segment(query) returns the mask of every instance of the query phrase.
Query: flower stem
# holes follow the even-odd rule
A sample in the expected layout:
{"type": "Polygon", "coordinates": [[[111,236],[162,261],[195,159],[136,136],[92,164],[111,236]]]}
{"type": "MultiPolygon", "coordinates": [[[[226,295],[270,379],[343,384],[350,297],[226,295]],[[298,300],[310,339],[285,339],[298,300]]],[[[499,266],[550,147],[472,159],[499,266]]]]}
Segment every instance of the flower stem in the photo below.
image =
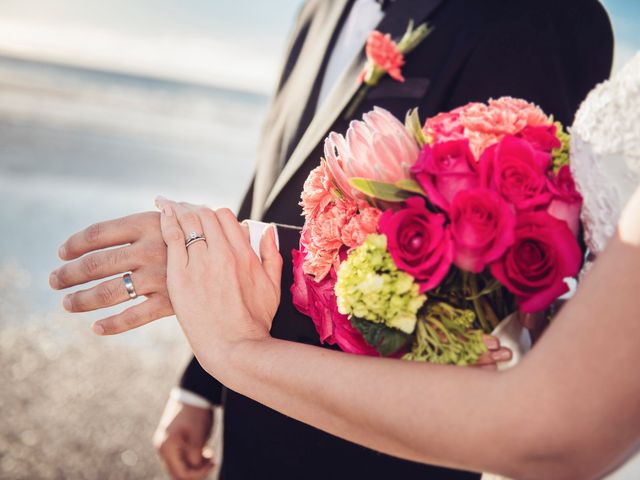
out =
{"type": "Polygon", "coordinates": [[[483,302],[481,302],[478,290],[477,276],[474,274],[466,275],[469,281],[469,285],[471,292],[471,296],[474,308],[476,314],[481,327],[483,331],[487,333],[492,330],[485,316],[485,312],[483,306],[483,302]]]}
{"type": "Polygon", "coordinates": [[[484,309],[484,311],[489,322],[492,331],[497,327],[500,321],[490,304],[488,300],[484,298],[479,298],[480,301],[484,309]]]}
{"type": "Polygon", "coordinates": [[[369,91],[370,87],[367,83],[363,83],[355,95],[353,99],[347,108],[343,116],[344,120],[348,120],[352,119],[357,109],[362,102],[369,91]]]}

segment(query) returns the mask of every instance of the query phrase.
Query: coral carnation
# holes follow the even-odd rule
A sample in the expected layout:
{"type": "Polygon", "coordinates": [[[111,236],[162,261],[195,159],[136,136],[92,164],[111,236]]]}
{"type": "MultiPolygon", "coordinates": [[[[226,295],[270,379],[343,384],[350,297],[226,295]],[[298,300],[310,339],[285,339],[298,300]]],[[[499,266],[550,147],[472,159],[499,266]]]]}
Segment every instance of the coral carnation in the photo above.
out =
{"type": "Polygon", "coordinates": [[[520,132],[526,127],[550,126],[551,122],[541,109],[526,101],[509,97],[503,97],[497,100],[490,100],[488,104],[480,103],[471,103],[447,113],[440,114],[427,120],[423,129],[426,136],[433,141],[444,141],[468,138],[470,142],[470,147],[475,157],[479,158],[486,148],[498,142],[507,135],[514,135],[520,132]]]}
{"type": "MultiPolygon", "coordinates": [[[[366,54],[369,61],[375,66],[386,72],[395,80],[404,82],[404,78],[401,72],[401,68],[404,63],[404,57],[389,34],[383,34],[378,31],[373,31],[368,37],[366,45],[366,54]]],[[[368,71],[367,65],[360,74],[360,82],[364,81],[368,71]]]]}
{"type": "Polygon", "coordinates": [[[314,218],[337,198],[332,193],[333,187],[331,177],[325,162],[323,161],[319,166],[312,170],[304,185],[300,204],[303,209],[303,215],[314,218]]]}
{"type": "Polygon", "coordinates": [[[382,213],[379,209],[367,206],[363,206],[357,215],[350,219],[344,227],[342,231],[342,240],[344,244],[350,248],[354,248],[360,246],[370,234],[378,233],[378,224],[382,213]]]}
{"type": "Polygon", "coordinates": [[[503,97],[497,100],[490,100],[488,105],[480,103],[471,104],[460,111],[460,121],[470,142],[473,153],[477,159],[486,148],[499,141],[506,135],[514,135],[528,126],[534,127],[550,124],[550,120],[540,108],[526,101],[509,97],[503,97]]]}

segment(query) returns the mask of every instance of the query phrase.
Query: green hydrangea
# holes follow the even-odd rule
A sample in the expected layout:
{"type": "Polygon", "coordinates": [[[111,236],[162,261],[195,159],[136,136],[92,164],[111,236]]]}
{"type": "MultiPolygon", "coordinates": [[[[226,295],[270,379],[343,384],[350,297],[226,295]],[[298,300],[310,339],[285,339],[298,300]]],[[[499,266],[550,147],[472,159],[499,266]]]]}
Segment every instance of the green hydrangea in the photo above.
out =
{"type": "Polygon", "coordinates": [[[561,143],[561,147],[557,148],[552,151],[552,164],[554,173],[557,173],[564,165],[569,165],[570,157],[570,136],[564,129],[563,125],[557,121],[553,124],[556,126],[556,135],[561,143]]]}
{"type": "Polygon", "coordinates": [[[407,360],[428,362],[438,364],[467,365],[475,364],[480,355],[488,350],[483,340],[483,330],[472,328],[476,317],[472,310],[456,308],[444,302],[429,302],[420,314],[415,336],[411,351],[402,357],[407,360]]]}
{"type": "Polygon", "coordinates": [[[387,236],[374,234],[368,236],[364,244],[353,250],[339,268],[335,290],[340,313],[377,323],[382,323],[410,334],[414,331],[417,319],[417,313],[426,300],[426,296],[420,294],[418,285],[412,276],[399,270],[387,250],[387,236]]]}

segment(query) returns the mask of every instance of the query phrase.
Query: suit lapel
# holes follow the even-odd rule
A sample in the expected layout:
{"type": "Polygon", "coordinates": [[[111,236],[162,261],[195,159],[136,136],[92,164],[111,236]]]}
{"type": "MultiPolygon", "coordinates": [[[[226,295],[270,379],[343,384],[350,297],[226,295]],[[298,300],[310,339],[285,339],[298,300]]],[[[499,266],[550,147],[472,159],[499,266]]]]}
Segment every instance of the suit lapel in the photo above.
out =
{"type": "MultiPolygon", "coordinates": [[[[341,77],[336,86],[317,112],[276,181],[263,204],[254,205],[254,212],[261,216],[272,203],[283,188],[327,134],[331,127],[359,89],[358,77],[365,61],[364,44],[359,53],[341,77]]],[[[413,20],[417,24],[421,23],[443,0],[397,0],[389,6],[385,15],[376,28],[383,33],[390,33],[393,38],[399,38],[406,30],[409,20],[413,20]]]]}
{"type": "Polygon", "coordinates": [[[274,104],[275,115],[271,116],[263,140],[268,145],[267,149],[274,154],[259,159],[257,165],[252,204],[252,218],[260,218],[268,195],[281,171],[284,153],[283,145],[295,135],[301,123],[307,106],[312,99],[312,94],[337,26],[349,0],[318,0],[313,5],[316,9],[300,54],[300,61],[296,62],[283,90],[274,104]]]}

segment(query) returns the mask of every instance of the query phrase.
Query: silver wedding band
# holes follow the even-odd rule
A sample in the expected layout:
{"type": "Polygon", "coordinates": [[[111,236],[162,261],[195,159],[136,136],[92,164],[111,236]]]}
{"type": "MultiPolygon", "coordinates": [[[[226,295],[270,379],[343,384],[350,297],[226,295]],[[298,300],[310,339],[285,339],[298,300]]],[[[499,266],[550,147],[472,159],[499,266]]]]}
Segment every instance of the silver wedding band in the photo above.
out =
{"type": "Polygon", "coordinates": [[[125,273],[122,278],[126,289],[130,299],[134,299],[137,297],[137,293],[135,291],[131,275],[130,273],[125,273]]]}
{"type": "Polygon", "coordinates": [[[206,238],[202,235],[194,231],[189,234],[185,241],[185,247],[187,248],[193,244],[199,241],[206,241],[206,238]]]}

